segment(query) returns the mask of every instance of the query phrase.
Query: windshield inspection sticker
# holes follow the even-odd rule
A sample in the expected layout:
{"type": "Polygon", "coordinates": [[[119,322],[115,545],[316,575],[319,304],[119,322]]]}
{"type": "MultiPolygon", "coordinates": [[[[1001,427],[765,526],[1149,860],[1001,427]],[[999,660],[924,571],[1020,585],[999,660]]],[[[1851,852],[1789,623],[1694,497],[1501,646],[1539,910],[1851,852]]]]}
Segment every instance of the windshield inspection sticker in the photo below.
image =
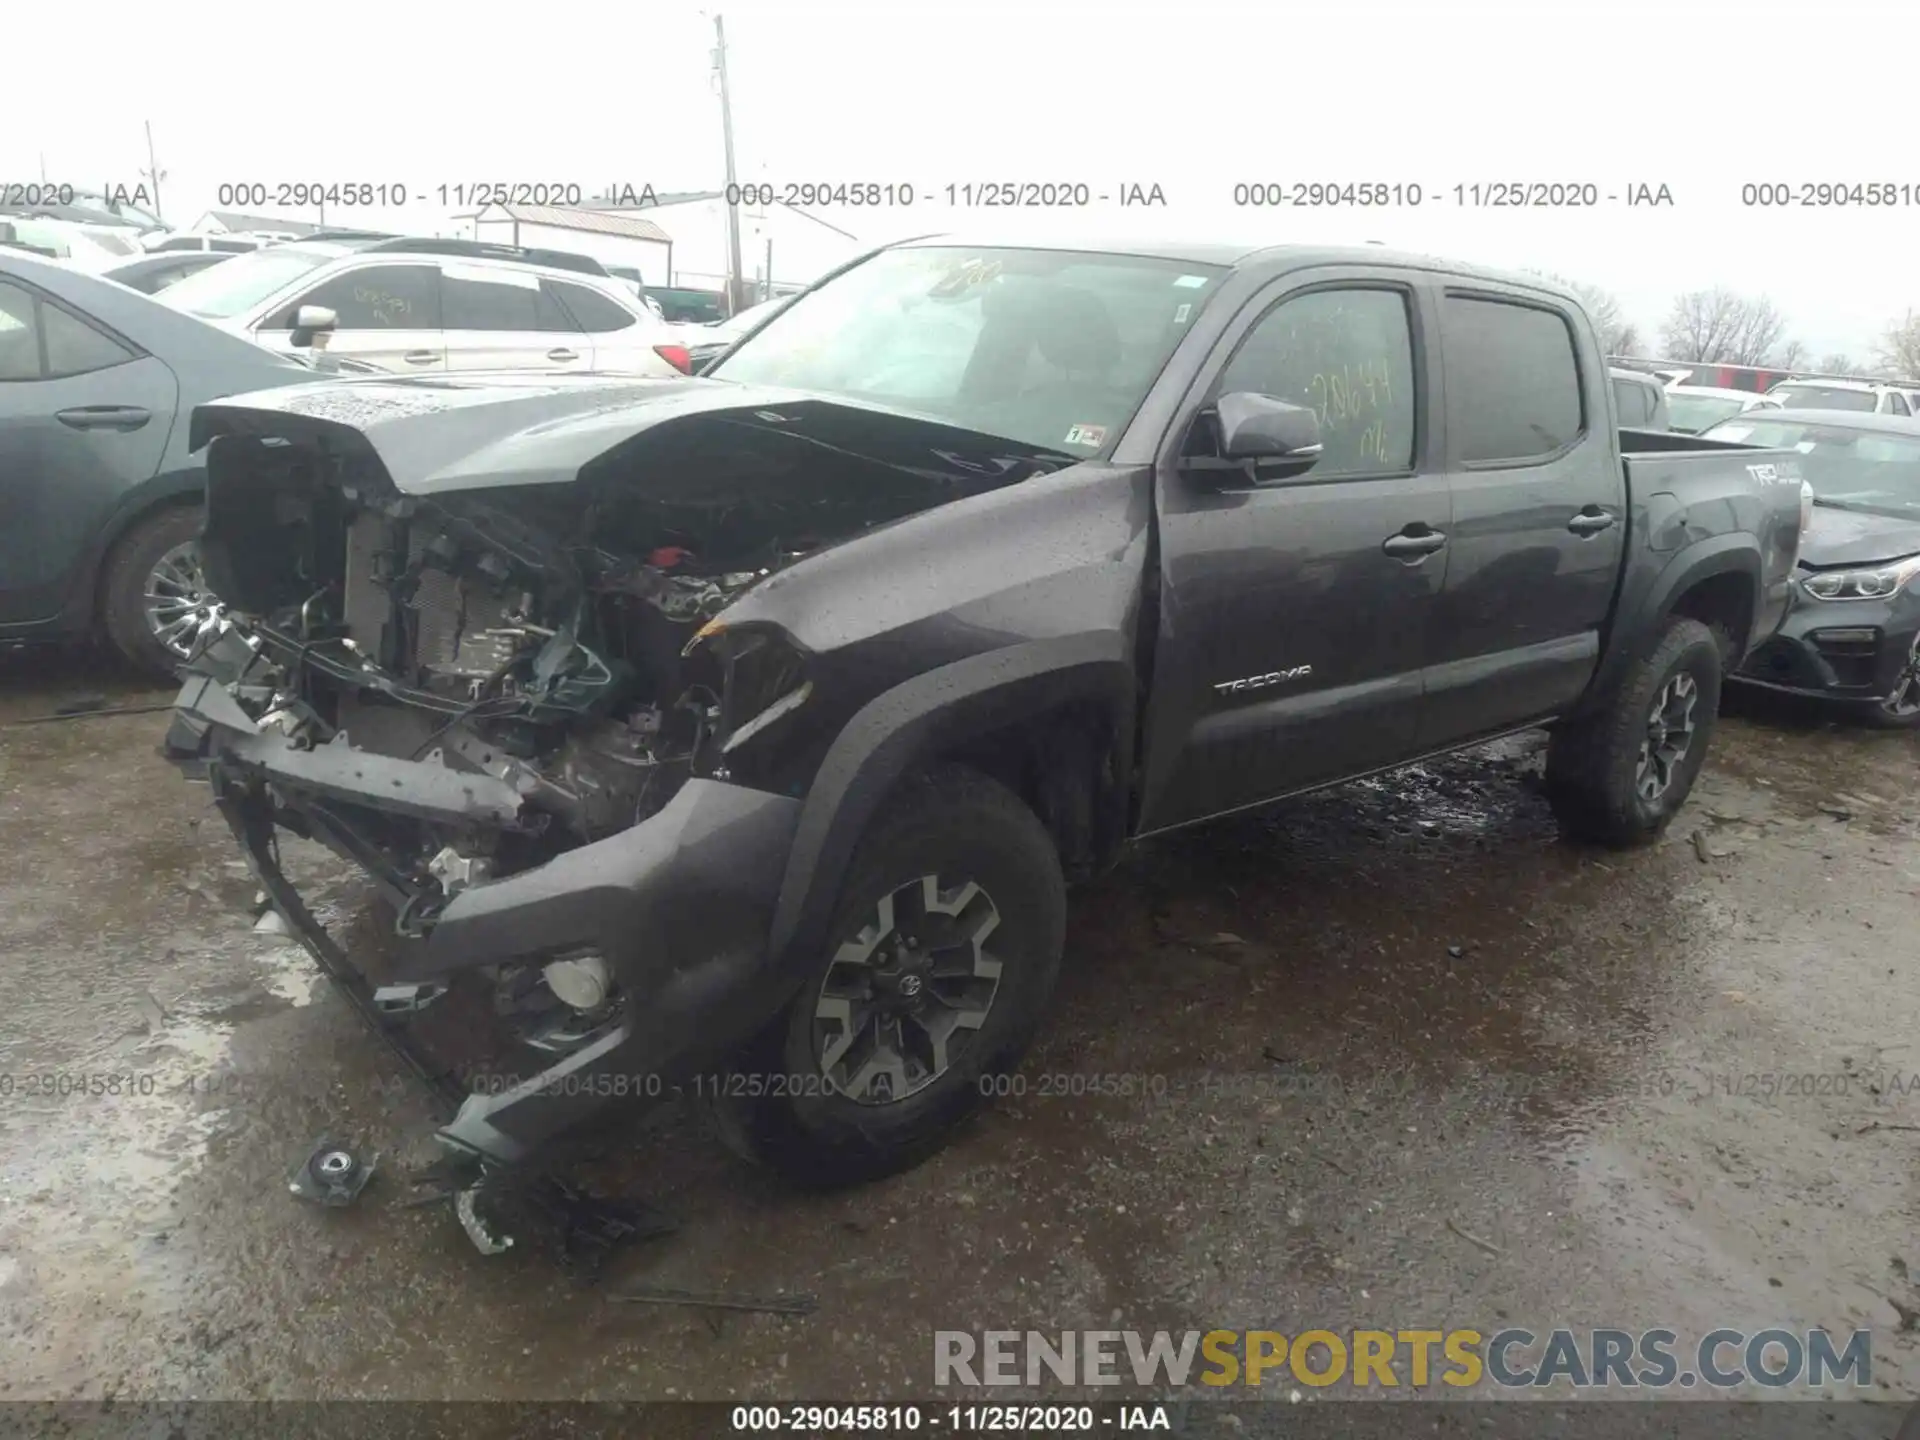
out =
{"type": "Polygon", "coordinates": [[[1202,288],[1208,283],[1208,278],[1204,276],[1192,275],[1183,275],[1174,280],[1173,285],[1177,288],[1202,288]]]}
{"type": "Polygon", "coordinates": [[[1174,314],[1174,324],[1184,324],[1188,319],[1192,308],[1190,302],[1178,306],[1174,314]]]}
{"type": "Polygon", "coordinates": [[[1070,428],[1065,438],[1064,444],[1097,448],[1105,442],[1107,427],[1094,425],[1077,424],[1070,428]]]}

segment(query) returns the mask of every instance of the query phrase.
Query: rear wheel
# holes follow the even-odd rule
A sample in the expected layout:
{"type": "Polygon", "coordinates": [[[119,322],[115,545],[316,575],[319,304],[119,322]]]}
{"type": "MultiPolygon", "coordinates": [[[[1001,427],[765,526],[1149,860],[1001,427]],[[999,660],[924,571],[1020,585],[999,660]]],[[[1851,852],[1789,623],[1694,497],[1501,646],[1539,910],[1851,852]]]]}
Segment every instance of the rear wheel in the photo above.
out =
{"type": "Polygon", "coordinates": [[[1660,833],[1683,804],[1703,764],[1719,707],[1725,646],[1712,630],[1696,619],[1669,617],[1651,650],[1633,664],[1604,707],[1594,715],[1556,730],[1549,746],[1546,776],[1549,799],[1562,830],[1571,837],[1619,847],[1640,843],[1660,833]]]}
{"type": "Polygon", "coordinates": [[[107,561],[101,587],[102,618],[105,630],[117,649],[133,664],[151,673],[169,678],[185,656],[214,600],[202,572],[199,547],[201,516],[197,507],[175,505],[139,519],[117,542],[107,561]]]}
{"type": "Polygon", "coordinates": [[[754,1046],[729,1092],[749,1097],[723,1103],[723,1131],[735,1148],[809,1186],[856,1183],[910,1167],[936,1150],[995,1090],[995,1079],[1017,1065],[1037,1030],[1058,974],[1065,928],[1064,881],[1053,841],[1033,813],[1008,789],[975,772],[953,768],[915,779],[875,823],[851,864],[824,951],[794,1000],[754,1046]]]}

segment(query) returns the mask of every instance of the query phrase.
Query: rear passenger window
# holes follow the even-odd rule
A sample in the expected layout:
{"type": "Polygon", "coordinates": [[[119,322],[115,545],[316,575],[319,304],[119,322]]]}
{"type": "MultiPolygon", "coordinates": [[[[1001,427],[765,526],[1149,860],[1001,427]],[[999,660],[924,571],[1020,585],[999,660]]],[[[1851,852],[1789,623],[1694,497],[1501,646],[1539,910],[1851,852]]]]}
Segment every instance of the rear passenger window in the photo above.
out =
{"type": "Polygon", "coordinates": [[[38,320],[38,307],[32,294],[15,285],[0,280],[0,381],[34,381],[42,378],[41,347],[38,320]]]}
{"type": "Polygon", "coordinates": [[[1896,392],[1891,392],[1890,396],[1892,412],[1901,415],[1910,415],[1911,411],[1905,399],[1896,392]]]}
{"type": "Polygon", "coordinates": [[[1216,393],[1253,392],[1314,409],[1319,421],[1324,453],[1306,478],[1316,480],[1345,475],[1375,475],[1409,471],[1413,463],[1414,413],[1412,348],[1406,296],[1399,290],[1354,288],[1312,291],[1283,300],[1257,322],[1225,368],[1216,393]]]}
{"type": "Polygon", "coordinates": [[[1571,327],[1559,312],[1523,304],[1450,295],[1444,301],[1446,392],[1449,436],[1459,461],[1523,463],[1549,457],[1575,440],[1583,429],[1582,394],[1571,327]]]}
{"type": "Polygon", "coordinates": [[[445,331],[517,332],[571,331],[575,328],[562,317],[544,292],[539,277],[521,273],[449,264],[443,267],[442,304],[445,331]]]}
{"type": "Polygon", "coordinates": [[[86,374],[120,365],[135,358],[134,354],[121,344],[57,305],[42,302],[41,314],[46,351],[46,376],[50,379],[86,374]]]}
{"type": "Polygon", "coordinates": [[[630,327],[636,323],[636,317],[612,300],[585,286],[556,281],[547,282],[582,330],[588,333],[609,333],[630,327]]]}

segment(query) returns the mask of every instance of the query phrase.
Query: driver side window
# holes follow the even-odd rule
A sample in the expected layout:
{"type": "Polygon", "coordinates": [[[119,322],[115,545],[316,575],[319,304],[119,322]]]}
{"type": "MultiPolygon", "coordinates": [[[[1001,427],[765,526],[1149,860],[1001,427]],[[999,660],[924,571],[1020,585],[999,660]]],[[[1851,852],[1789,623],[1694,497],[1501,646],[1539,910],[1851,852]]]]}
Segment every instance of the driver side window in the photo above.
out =
{"type": "Polygon", "coordinates": [[[1226,366],[1215,393],[1255,392],[1314,410],[1319,423],[1324,454],[1310,473],[1310,479],[1402,473],[1413,469],[1414,411],[1412,343],[1406,292],[1394,288],[1353,288],[1314,290],[1281,300],[1256,323],[1226,366]]]}

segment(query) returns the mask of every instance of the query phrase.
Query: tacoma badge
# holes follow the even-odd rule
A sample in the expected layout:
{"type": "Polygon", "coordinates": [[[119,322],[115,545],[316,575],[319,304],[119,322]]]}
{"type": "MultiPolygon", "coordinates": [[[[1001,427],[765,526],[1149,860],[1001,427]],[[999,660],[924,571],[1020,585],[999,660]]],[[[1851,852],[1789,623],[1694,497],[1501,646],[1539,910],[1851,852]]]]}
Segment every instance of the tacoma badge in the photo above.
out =
{"type": "Polygon", "coordinates": [[[1219,683],[1213,687],[1218,693],[1231,694],[1254,689],[1266,688],[1281,683],[1310,676],[1312,668],[1309,664],[1219,683]]]}

